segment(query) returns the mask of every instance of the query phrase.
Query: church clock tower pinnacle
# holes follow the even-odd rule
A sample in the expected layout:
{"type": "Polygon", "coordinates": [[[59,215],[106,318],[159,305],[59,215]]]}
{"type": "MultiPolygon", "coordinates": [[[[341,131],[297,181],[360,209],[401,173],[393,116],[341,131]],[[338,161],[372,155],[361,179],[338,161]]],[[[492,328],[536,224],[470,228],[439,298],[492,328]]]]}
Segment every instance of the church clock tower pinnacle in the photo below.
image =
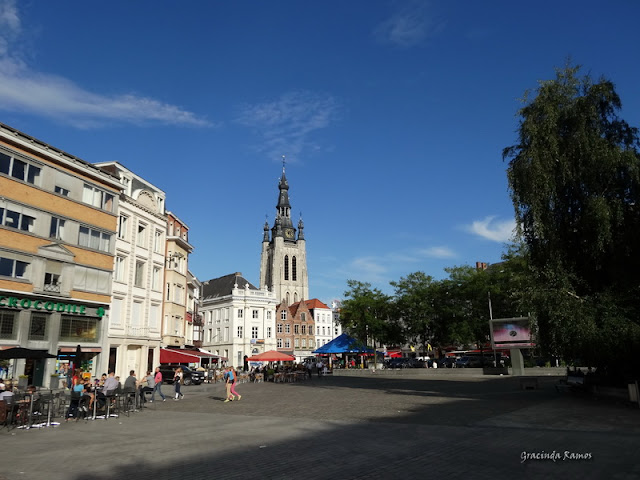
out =
{"type": "Polygon", "coordinates": [[[289,198],[289,185],[285,173],[284,156],[282,174],[278,185],[279,193],[276,208],[276,215],[272,229],[265,220],[262,248],[260,274],[260,288],[266,288],[276,293],[276,298],[281,302],[285,301],[287,305],[303,300],[308,300],[308,278],[306,256],[306,243],[303,232],[304,226],[301,217],[296,230],[291,217],[291,206],[289,198]]]}

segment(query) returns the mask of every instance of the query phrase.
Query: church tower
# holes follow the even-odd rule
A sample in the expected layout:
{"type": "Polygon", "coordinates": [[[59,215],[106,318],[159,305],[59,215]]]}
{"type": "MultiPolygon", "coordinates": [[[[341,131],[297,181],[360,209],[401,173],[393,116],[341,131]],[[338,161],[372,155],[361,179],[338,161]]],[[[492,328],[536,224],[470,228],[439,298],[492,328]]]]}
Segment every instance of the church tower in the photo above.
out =
{"type": "Polygon", "coordinates": [[[283,168],[278,187],[279,193],[275,219],[273,227],[269,230],[269,223],[265,220],[262,246],[260,276],[260,288],[267,288],[275,293],[278,302],[284,302],[288,305],[304,300],[308,300],[308,279],[306,255],[306,243],[304,238],[302,217],[298,222],[297,229],[293,226],[288,192],[289,188],[285,173],[284,161],[283,168]]]}

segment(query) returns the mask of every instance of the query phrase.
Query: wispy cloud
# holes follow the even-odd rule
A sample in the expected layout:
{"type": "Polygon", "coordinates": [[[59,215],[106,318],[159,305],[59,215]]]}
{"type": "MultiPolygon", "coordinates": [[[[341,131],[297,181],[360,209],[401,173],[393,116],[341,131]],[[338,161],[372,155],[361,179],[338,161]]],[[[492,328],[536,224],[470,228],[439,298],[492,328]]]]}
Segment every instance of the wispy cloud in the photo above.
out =
{"type": "Polygon", "coordinates": [[[0,110],[22,112],[27,112],[56,119],[80,128],[91,128],[110,123],[125,123],[142,125],[156,123],[173,125],[196,126],[210,126],[210,122],[193,113],[176,106],[142,95],[127,93],[110,96],[92,92],[76,84],[72,80],[60,76],[34,70],[12,49],[13,45],[19,42],[22,32],[21,20],[15,0],[0,0],[0,110]]]}
{"type": "Polygon", "coordinates": [[[411,47],[423,44],[427,39],[440,32],[444,27],[444,23],[435,17],[430,8],[428,2],[422,1],[414,1],[406,4],[397,12],[377,26],[374,31],[374,36],[379,42],[405,48],[411,47]]]}
{"type": "Polygon", "coordinates": [[[423,256],[431,258],[444,259],[456,258],[456,253],[448,247],[444,246],[435,246],[424,249],[420,250],[420,252],[423,256]]]}
{"type": "Polygon", "coordinates": [[[513,236],[516,225],[514,219],[500,221],[494,216],[489,216],[481,220],[476,220],[470,225],[465,226],[465,230],[471,233],[492,241],[503,243],[508,242],[513,236]]]}
{"type": "Polygon", "coordinates": [[[261,143],[257,149],[277,158],[284,153],[294,159],[302,153],[317,150],[321,148],[312,138],[312,134],[327,127],[338,118],[340,106],[336,99],[330,95],[303,91],[296,91],[283,94],[278,99],[255,104],[243,104],[236,118],[237,123],[253,128],[261,138],[261,143]]]}

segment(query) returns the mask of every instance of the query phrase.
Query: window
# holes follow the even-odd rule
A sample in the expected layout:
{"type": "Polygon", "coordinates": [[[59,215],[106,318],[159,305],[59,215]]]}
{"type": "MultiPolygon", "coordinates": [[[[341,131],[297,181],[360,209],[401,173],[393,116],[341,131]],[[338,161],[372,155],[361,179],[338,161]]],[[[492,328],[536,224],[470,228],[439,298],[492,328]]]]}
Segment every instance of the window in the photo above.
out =
{"type": "Polygon", "coordinates": [[[294,334],[299,334],[299,326],[300,325],[296,324],[294,326],[294,334]]]}
{"type": "Polygon", "coordinates": [[[162,243],[162,231],[158,230],[156,230],[154,236],[154,252],[158,253],[162,253],[163,252],[162,243]]]}
{"type": "Polygon", "coordinates": [[[68,189],[59,186],[55,186],[54,189],[55,193],[68,197],[70,192],[68,189]]]}
{"type": "Polygon", "coordinates": [[[120,325],[121,323],[122,307],[123,303],[123,299],[113,297],[109,314],[109,320],[110,324],[115,325],[120,325]]]}
{"type": "Polygon", "coordinates": [[[295,281],[297,280],[297,263],[296,258],[294,255],[292,258],[292,280],[295,281]]]}
{"type": "Polygon", "coordinates": [[[184,289],[182,285],[177,285],[176,283],[174,290],[174,303],[178,304],[183,305],[185,300],[184,293],[184,289]]]}
{"type": "Polygon", "coordinates": [[[320,326],[317,326],[317,335],[320,335],[320,326]]]}
{"type": "Polygon", "coordinates": [[[109,252],[110,250],[111,235],[88,227],[80,226],[78,243],[80,246],[102,251],[109,252]]]}
{"type": "Polygon", "coordinates": [[[146,225],[139,223],[138,226],[136,240],[136,244],[141,247],[146,247],[146,225]]]}
{"type": "Polygon", "coordinates": [[[3,153],[0,153],[0,172],[31,184],[37,184],[40,175],[41,169],[34,165],[15,158],[3,153]]]}
{"type": "Polygon", "coordinates": [[[137,287],[143,287],[144,285],[144,273],[145,261],[141,260],[136,260],[134,285],[137,287]]]}
{"type": "Polygon", "coordinates": [[[285,339],[284,347],[286,348],[290,348],[291,346],[291,344],[290,339],[285,339]]]}
{"type": "Polygon", "coordinates": [[[51,292],[60,292],[60,275],[55,273],[45,273],[44,280],[44,290],[51,292]]]}
{"type": "Polygon", "coordinates": [[[304,321],[302,322],[306,321],[306,313],[302,312],[301,315],[301,321],[304,321]]]}
{"type": "Polygon", "coordinates": [[[266,317],[267,315],[267,320],[271,320],[271,313],[272,313],[271,311],[267,311],[266,317]]]}
{"type": "Polygon", "coordinates": [[[217,340],[217,342],[220,342],[221,340],[221,328],[216,328],[216,334],[213,340],[217,340]]]}
{"type": "Polygon", "coordinates": [[[278,323],[277,326],[277,333],[283,333],[283,325],[280,323],[278,323]]]}
{"type": "Polygon", "coordinates": [[[259,311],[257,310],[253,310],[252,313],[252,318],[254,319],[258,319],[259,317],[259,311]]]}
{"type": "Polygon", "coordinates": [[[0,219],[2,224],[8,227],[19,229],[24,231],[33,232],[35,222],[35,218],[17,211],[10,210],[8,209],[0,208],[0,219]]]}
{"type": "Polygon", "coordinates": [[[46,315],[36,314],[32,314],[29,332],[29,340],[45,340],[47,335],[46,336],[47,317],[46,315]]]}
{"type": "Polygon", "coordinates": [[[229,327],[225,327],[224,332],[224,341],[227,342],[228,342],[230,337],[229,338],[229,334],[230,330],[229,327]]]}
{"type": "Polygon", "coordinates": [[[296,338],[294,340],[294,348],[299,348],[299,340],[300,339],[296,338]]]}
{"type": "Polygon", "coordinates": [[[16,337],[15,320],[15,312],[8,311],[4,310],[0,310],[0,338],[5,339],[13,339],[16,337]]]}
{"type": "Polygon", "coordinates": [[[64,237],[64,232],[65,220],[55,217],[51,217],[50,234],[50,238],[63,239],[64,237]]]}
{"type": "Polygon", "coordinates": [[[238,309],[237,313],[237,317],[239,318],[243,318],[243,309],[238,309]]]}
{"type": "Polygon", "coordinates": [[[74,265],[74,275],[73,288],[79,290],[88,291],[106,294],[110,293],[111,282],[112,278],[112,272],[109,272],[85,267],[78,265],[74,265]]]}
{"type": "Polygon", "coordinates": [[[285,256],[284,261],[284,280],[289,280],[289,257],[287,256],[285,256]]]}
{"type": "Polygon", "coordinates": [[[287,334],[291,333],[290,324],[285,324],[285,333],[287,334]]]}
{"type": "Polygon", "coordinates": [[[84,342],[98,342],[100,329],[98,328],[99,324],[97,319],[93,318],[70,316],[63,316],[61,317],[60,328],[60,341],[76,341],[81,340],[84,342]]]}
{"type": "Polygon", "coordinates": [[[272,336],[272,327],[268,326],[270,327],[267,327],[267,338],[271,338],[272,336]]]}
{"type": "Polygon", "coordinates": [[[125,239],[127,235],[129,218],[125,215],[121,215],[119,216],[118,227],[118,238],[125,239]]]}
{"type": "Polygon", "coordinates": [[[282,320],[286,320],[287,316],[286,315],[286,311],[282,310],[284,311],[281,311],[281,318],[282,320]]]}
{"type": "Polygon", "coordinates": [[[84,184],[83,191],[82,201],[97,208],[100,208],[107,211],[112,212],[114,207],[114,195],[106,192],[87,184],[84,184]]]}
{"type": "Polygon", "coordinates": [[[304,338],[300,341],[302,342],[301,344],[302,348],[306,348],[306,339],[304,338]]]}
{"type": "Polygon", "coordinates": [[[258,327],[256,326],[252,326],[252,333],[251,338],[253,339],[257,339],[258,337],[258,327]]]}
{"type": "Polygon", "coordinates": [[[302,325],[301,328],[301,332],[302,334],[306,334],[306,325],[302,325]]]}
{"type": "Polygon", "coordinates": [[[153,266],[152,286],[152,290],[160,290],[161,278],[161,268],[157,266],[153,266]]]}
{"type": "Polygon", "coordinates": [[[26,278],[28,268],[29,264],[18,260],[0,257],[0,276],[3,276],[17,278],[26,278]]]}
{"type": "Polygon", "coordinates": [[[243,338],[243,328],[242,326],[238,326],[237,329],[237,334],[238,338],[243,338]]]}
{"type": "Polygon", "coordinates": [[[283,343],[282,340],[283,339],[278,338],[277,341],[277,348],[282,348],[283,343]]]}

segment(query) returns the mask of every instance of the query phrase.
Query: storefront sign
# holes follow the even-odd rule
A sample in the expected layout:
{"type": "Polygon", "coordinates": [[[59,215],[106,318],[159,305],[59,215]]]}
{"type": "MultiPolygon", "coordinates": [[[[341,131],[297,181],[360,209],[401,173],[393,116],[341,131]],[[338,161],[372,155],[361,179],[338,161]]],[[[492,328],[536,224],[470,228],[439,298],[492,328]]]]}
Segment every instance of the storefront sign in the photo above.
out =
{"type": "MultiPolygon", "coordinates": [[[[0,296],[0,307],[20,308],[25,309],[44,310],[50,312],[71,313],[81,315],[86,315],[87,305],[66,303],[61,302],[45,301],[39,299],[21,298],[2,296],[0,296]]],[[[102,317],[105,315],[105,309],[101,306],[96,308],[95,316],[102,317]]]]}

